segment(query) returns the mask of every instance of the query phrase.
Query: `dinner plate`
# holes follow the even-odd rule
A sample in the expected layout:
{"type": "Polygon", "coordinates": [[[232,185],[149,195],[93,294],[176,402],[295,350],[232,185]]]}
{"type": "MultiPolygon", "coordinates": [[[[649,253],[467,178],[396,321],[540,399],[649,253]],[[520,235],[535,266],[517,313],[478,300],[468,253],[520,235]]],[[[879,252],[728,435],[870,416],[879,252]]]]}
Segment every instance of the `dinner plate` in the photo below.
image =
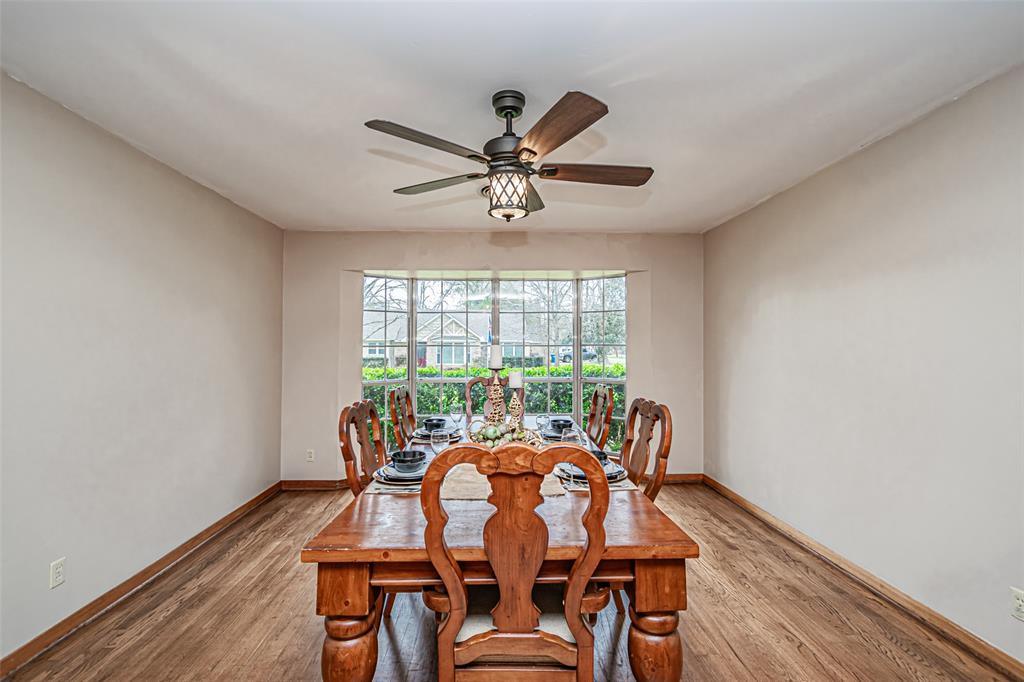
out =
{"type": "MultiPolygon", "coordinates": [[[[586,482],[586,476],[583,471],[574,465],[563,462],[556,465],[555,470],[555,474],[560,478],[573,481],[582,482],[586,482]]],[[[615,462],[608,462],[603,468],[608,481],[612,483],[619,481],[626,477],[626,471],[622,466],[615,462]]]]}
{"type": "Polygon", "coordinates": [[[391,485],[408,485],[417,484],[422,481],[427,469],[426,461],[421,468],[414,472],[400,472],[391,464],[386,465],[374,471],[373,478],[383,483],[391,485]]]}
{"type": "MultiPolygon", "coordinates": [[[[413,432],[412,438],[419,440],[430,441],[431,436],[431,432],[420,427],[413,432]]],[[[461,429],[444,429],[449,432],[448,434],[449,442],[455,441],[461,439],[461,429]]]]}

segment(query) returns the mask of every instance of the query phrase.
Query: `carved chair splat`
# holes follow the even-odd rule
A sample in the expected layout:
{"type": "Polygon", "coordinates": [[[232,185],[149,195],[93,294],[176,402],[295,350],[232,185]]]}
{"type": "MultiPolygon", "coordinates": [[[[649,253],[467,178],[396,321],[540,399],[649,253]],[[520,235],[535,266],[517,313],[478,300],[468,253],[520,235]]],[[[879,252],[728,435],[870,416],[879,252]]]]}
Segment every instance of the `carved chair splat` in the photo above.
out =
{"type": "Polygon", "coordinates": [[[397,446],[404,449],[411,441],[416,428],[416,415],[413,407],[412,396],[407,386],[400,386],[390,391],[388,396],[390,417],[395,434],[397,446]]]}
{"type": "MultiPolygon", "coordinates": [[[[654,452],[656,458],[654,470],[647,482],[644,492],[647,497],[654,501],[661,489],[667,472],[667,460],[670,452],[672,437],[672,427],[671,412],[667,406],[644,398],[638,397],[632,401],[628,414],[626,428],[626,438],[622,448],[620,462],[627,472],[628,478],[640,488],[647,473],[652,452],[650,445],[655,429],[660,427],[660,436],[657,448],[654,452]]],[[[621,595],[622,584],[612,584],[611,588],[616,608],[620,613],[625,611],[621,595]]]]}
{"type": "MultiPolygon", "coordinates": [[[[339,418],[339,445],[343,459],[347,481],[353,496],[357,496],[369,485],[374,471],[387,463],[387,452],[384,446],[379,415],[372,400],[362,400],[342,409],[339,418]],[[356,444],[360,452],[356,456],[356,444]]],[[[377,613],[386,618],[390,617],[396,595],[390,592],[386,594],[382,592],[383,604],[378,606],[377,613]]],[[[379,616],[375,623],[379,624],[379,616]]]]}
{"type": "Polygon", "coordinates": [[[615,401],[614,392],[611,386],[599,385],[595,389],[592,395],[586,430],[588,437],[600,450],[604,448],[609,436],[615,401]]]}
{"type": "Polygon", "coordinates": [[[427,554],[444,585],[444,591],[424,591],[424,602],[441,615],[438,631],[438,669],[440,682],[451,682],[457,679],[484,679],[489,664],[499,663],[510,679],[555,679],[593,680],[593,632],[587,615],[601,610],[608,601],[607,588],[587,591],[591,576],[599,562],[605,546],[604,519],[608,509],[608,485],[599,463],[588,451],[577,445],[555,444],[539,450],[523,444],[508,444],[492,450],[473,443],[447,448],[431,462],[421,488],[421,504],[427,523],[424,535],[427,554]],[[539,491],[544,476],[560,461],[573,463],[586,473],[590,487],[589,505],[581,517],[587,540],[582,553],[574,562],[564,587],[553,585],[556,603],[543,612],[534,600],[545,588],[535,591],[536,579],[547,551],[548,528],[535,508],[544,501],[539,491]],[[489,591],[495,608],[477,615],[485,591],[466,587],[461,568],[446,544],[444,533],[448,517],[440,501],[440,488],[446,473],[457,464],[471,464],[490,481],[492,492],[487,501],[496,508],[483,526],[484,551],[498,584],[498,591],[489,591]]]}

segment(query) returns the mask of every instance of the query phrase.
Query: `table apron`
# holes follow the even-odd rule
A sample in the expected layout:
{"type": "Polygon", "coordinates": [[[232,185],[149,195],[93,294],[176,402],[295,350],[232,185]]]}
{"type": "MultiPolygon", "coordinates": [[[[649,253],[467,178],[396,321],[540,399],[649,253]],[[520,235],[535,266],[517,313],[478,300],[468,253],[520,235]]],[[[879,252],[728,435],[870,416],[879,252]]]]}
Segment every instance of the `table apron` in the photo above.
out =
{"type": "MultiPolygon", "coordinates": [[[[316,605],[318,616],[367,616],[371,611],[376,593],[383,588],[393,592],[419,592],[423,587],[442,585],[441,581],[430,562],[398,562],[352,563],[326,562],[318,564],[316,605]]],[[[599,582],[623,583],[638,612],[662,612],[686,610],[685,559],[659,559],[625,560],[602,560],[592,578],[599,582]]],[[[561,560],[544,561],[537,583],[565,583],[573,562],[561,560]]],[[[465,562],[462,567],[466,584],[496,584],[494,574],[487,562],[465,562]]]]}

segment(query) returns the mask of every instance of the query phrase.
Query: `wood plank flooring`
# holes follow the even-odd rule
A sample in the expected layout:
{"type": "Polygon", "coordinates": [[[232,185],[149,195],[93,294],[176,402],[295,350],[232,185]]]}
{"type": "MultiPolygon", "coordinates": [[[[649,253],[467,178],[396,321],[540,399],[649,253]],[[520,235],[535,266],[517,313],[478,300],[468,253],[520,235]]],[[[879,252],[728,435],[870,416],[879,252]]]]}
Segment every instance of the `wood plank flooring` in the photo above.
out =
{"type": "MultiPolygon", "coordinates": [[[[1001,680],[1006,679],[702,485],[676,485],[663,488],[658,504],[700,543],[702,557],[688,564],[689,610],[681,615],[685,680],[1001,680]]],[[[320,680],[319,659],[323,632],[322,619],[314,615],[315,568],[298,562],[299,547],[349,502],[348,492],[283,492],[152,582],[15,673],[11,680],[320,680]]],[[[434,620],[416,595],[400,595],[392,619],[381,631],[377,680],[432,680],[435,661],[434,620]]],[[[610,607],[601,614],[597,628],[597,679],[631,680],[626,652],[627,623],[610,607]]]]}

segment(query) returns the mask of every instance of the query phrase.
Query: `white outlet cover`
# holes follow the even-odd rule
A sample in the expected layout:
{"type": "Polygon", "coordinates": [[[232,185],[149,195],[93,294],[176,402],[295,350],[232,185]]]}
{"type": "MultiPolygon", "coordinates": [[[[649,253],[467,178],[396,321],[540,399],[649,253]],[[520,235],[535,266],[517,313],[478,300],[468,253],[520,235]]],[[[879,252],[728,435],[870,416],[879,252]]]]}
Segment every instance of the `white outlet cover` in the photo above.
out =
{"type": "Polygon", "coordinates": [[[306,450],[306,460],[307,462],[311,462],[315,461],[315,452],[313,449],[310,449],[306,450]]]}
{"type": "Polygon", "coordinates": [[[1013,596],[1013,606],[1012,615],[1018,619],[1024,621],[1024,590],[1015,587],[1011,587],[1011,592],[1013,596]]]}
{"type": "Polygon", "coordinates": [[[62,557],[50,563],[49,582],[50,589],[54,589],[65,582],[64,565],[67,557],[62,557]]]}

